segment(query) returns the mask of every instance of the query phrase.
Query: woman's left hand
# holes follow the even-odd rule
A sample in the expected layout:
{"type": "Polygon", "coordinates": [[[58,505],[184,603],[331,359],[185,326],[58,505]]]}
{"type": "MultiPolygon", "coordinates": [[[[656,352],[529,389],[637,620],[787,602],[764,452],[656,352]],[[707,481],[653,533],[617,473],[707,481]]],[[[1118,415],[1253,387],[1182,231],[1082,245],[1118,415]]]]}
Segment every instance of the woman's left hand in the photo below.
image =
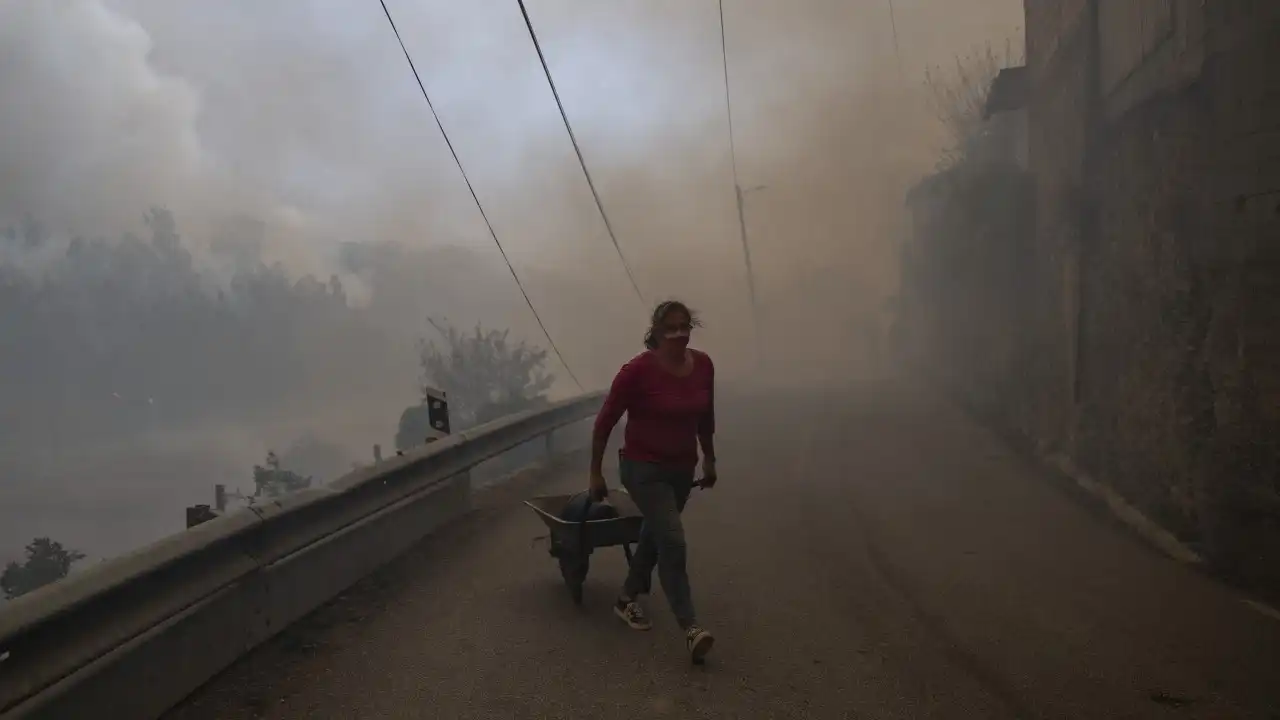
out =
{"type": "Polygon", "coordinates": [[[703,462],[702,473],[703,477],[700,483],[703,488],[710,488],[714,486],[717,480],[717,476],[716,465],[714,460],[704,458],[703,462]]]}

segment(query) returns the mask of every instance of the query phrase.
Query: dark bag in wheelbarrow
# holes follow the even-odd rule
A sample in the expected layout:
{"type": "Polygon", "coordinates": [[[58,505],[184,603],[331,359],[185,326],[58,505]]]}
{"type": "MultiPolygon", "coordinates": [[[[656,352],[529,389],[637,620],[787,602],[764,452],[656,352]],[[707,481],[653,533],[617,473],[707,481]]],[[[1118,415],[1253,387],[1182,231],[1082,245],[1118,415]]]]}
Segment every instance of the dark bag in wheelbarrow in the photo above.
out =
{"type": "Polygon", "coordinates": [[[592,499],[589,492],[583,491],[571,497],[559,515],[562,520],[575,523],[613,519],[619,517],[619,513],[616,507],[611,503],[597,502],[592,499]]]}

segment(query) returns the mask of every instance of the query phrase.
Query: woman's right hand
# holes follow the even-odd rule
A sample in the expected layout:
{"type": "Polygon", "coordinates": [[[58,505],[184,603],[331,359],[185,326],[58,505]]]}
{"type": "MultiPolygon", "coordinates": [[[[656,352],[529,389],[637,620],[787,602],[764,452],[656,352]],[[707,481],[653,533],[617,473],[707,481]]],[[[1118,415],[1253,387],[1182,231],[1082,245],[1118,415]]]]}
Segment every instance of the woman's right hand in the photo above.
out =
{"type": "Polygon", "coordinates": [[[600,501],[608,496],[608,490],[605,479],[602,472],[592,471],[590,476],[588,489],[591,497],[595,501],[600,501]]]}

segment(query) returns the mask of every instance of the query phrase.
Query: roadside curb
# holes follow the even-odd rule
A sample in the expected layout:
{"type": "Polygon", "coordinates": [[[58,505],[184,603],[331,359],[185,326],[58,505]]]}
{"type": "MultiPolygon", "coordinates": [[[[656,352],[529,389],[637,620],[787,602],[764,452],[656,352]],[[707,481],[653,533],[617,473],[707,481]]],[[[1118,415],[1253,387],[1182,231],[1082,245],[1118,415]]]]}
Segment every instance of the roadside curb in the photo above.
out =
{"type": "Polygon", "coordinates": [[[1057,478],[1060,487],[1122,527],[1157,552],[1240,593],[1239,599],[1251,609],[1275,621],[1280,621],[1280,609],[1249,588],[1242,586],[1219,574],[1205,558],[1127,501],[1111,487],[1094,479],[1077,467],[1071,458],[1064,453],[1049,451],[1040,443],[993,417],[943,382],[916,367],[914,375],[986,431],[990,432],[1011,450],[1033,466],[1057,478]]]}
{"type": "Polygon", "coordinates": [[[1175,560],[1185,564],[1204,567],[1205,560],[1190,547],[1179,540],[1170,532],[1155,522],[1127,501],[1108,485],[1096,481],[1076,467],[1069,457],[1061,453],[1044,455],[1036,452],[1036,460],[1056,471],[1074,483],[1081,489],[1105,505],[1113,516],[1161,552],[1175,560]]]}
{"type": "Polygon", "coordinates": [[[1121,496],[1114,488],[1093,478],[1076,466],[1073,460],[1065,453],[1049,451],[1042,444],[992,417],[958,391],[926,372],[922,372],[917,368],[916,375],[978,424],[1034,465],[1059,477],[1088,501],[1162,554],[1178,562],[1208,572],[1212,570],[1202,556],[1121,496]]]}

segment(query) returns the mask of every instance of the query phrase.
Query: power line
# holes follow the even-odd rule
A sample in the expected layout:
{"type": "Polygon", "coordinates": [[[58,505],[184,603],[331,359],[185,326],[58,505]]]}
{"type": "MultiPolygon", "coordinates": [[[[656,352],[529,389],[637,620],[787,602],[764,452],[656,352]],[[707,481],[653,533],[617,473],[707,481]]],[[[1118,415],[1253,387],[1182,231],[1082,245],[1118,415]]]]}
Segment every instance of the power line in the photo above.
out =
{"type": "Polygon", "coordinates": [[[492,238],[527,304],[548,342],[568,374],[580,391],[584,389],[552,339],[509,259],[501,243],[455,150],[431,101],[421,78],[384,0],[379,1],[392,30],[395,35],[409,66],[447,146],[467,186],[492,238]]]}
{"type": "Polygon", "coordinates": [[[745,221],[743,190],[740,184],[736,159],[736,144],[733,124],[729,73],[727,59],[727,48],[723,0],[718,0],[724,83],[732,170],[740,231],[740,237],[747,277],[748,288],[754,331],[757,343],[757,360],[759,360],[761,339],[754,276],[745,221]]]}
{"type": "Polygon", "coordinates": [[[523,0],[517,0],[531,39],[536,50],[545,75],[586,180],[614,247],[623,265],[632,287],[642,304],[645,304],[645,299],[637,284],[630,266],[623,253],[589,171],[555,84],[546,59],[539,42],[531,19],[523,0]]]}
{"type": "Polygon", "coordinates": [[[720,33],[722,44],[722,61],[727,115],[732,167],[735,184],[738,183],[735,142],[731,104],[731,98],[727,60],[727,51],[726,34],[723,5],[723,0],[718,0],[720,33]]]}
{"type": "Polygon", "coordinates": [[[900,48],[898,31],[896,23],[896,14],[894,0],[888,0],[888,8],[895,54],[900,80],[905,80],[902,57],[900,48]]]}

